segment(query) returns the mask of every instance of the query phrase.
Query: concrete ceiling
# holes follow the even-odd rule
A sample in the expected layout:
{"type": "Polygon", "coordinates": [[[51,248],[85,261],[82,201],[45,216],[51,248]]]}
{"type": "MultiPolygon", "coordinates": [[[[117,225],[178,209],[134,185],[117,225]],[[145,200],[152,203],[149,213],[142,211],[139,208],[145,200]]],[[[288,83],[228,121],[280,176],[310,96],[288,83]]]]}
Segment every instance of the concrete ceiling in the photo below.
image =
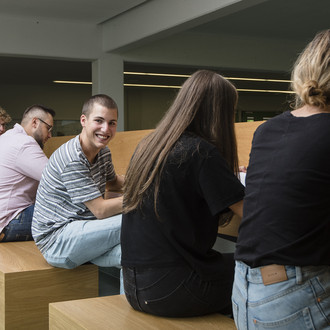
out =
{"type": "Polygon", "coordinates": [[[36,20],[41,19],[45,19],[82,22],[92,24],[100,24],[141,4],[149,0],[65,0],[30,0],[26,1],[16,0],[1,0],[0,5],[0,16],[9,16],[21,18],[31,18],[36,20]]]}
{"type": "MultiPolygon", "coordinates": [[[[224,33],[250,37],[254,37],[298,40],[304,43],[310,40],[317,31],[329,28],[330,6],[330,0],[270,0],[203,24],[186,31],[193,33],[213,35],[224,33]]],[[[71,21],[92,24],[99,24],[109,20],[114,17],[123,14],[127,11],[148,1],[138,0],[32,0],[27,1],[15,0],[0,0],[0,20],[2,16],[37,20],[41,19],[71,21]]],[[[24,81],[44,83],[50,82],[55,79],[55,74],[69,80],[80,80],[91,81],[91,63],[42,59],[6,57],[0,57],[0,68],[1,78],[0,83],[17,83],[18,80],[24,83],[24,81]]],[[[180,37],[180,32],[176,37],[180,37]]]]}
{"type": "Polygon", "coordinates": [[[231,34],[238,35],[238,34],[253,37],[265,37],[270,38],[299,40],[305,42],[309,41],[318,31],[330,28],[330,0],[270,0],[221,18],[202,25],[192,30],[209,34],[218,34],[229,30],[231,34]]]}

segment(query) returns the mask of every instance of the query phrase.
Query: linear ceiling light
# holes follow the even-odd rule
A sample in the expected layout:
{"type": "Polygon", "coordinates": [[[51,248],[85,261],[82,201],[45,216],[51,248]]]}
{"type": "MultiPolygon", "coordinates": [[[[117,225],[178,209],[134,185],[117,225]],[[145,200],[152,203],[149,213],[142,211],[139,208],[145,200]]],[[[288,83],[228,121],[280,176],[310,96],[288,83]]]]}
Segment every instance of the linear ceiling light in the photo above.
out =
{"type": "Polygon", "coordinates": [[[229,80],[234,80],[249,81],[253,81],[270,82],[288,83],[290,83],[293,81],[289,80],[274,79],[260,78],[247,78],[229,77],[223,77],[229,80]]]}
{"type": "Polygon", "coordinates": [[[55,83],[66,84],[77,84],[92,85],[92,82],[74,81],[67,81],[57,80],[52,81],[55,83]]]}
{"type": "Polygon", "coordinates": [[[124,72],[124,74],[129,75],[138,75],[155,76],[173,77],[179,77],[188,78],[192,75],[180,74],[174,74],[158,73],[154,73],[136,72],[124,72]]]}
{"type": "MultiPolygon", "coordinates": [[[[164,85],[144,84],[131,84],[127,83],[123,85],[126,87],[134,87],[155,88],[166,88],[175,89],[179,89],[183,86],[171,85],[164,85]]],[[[291,94],[295,92],[291,91],[279,90],[274,90],[254,89],[239,89],[238,87],[237,91],[242,92],[253,92],[274,93],[286,93],[291,94]]],[[[87,82],[71,81],[67,81],[55,80],[54,83],[69,84],[75,84],[92,85],[92,82],[87,82]]]]}
{"type": "MultiPolygon", "coordinates": [[[[183,86],[179,86],[161,85],[157,85],[139,84],[124,84],[124,86],[129,87],[137,87],[164,88],[180,89],[183,86]]],[[[273,93],[286,93],[291,94],[295,93],[293,91],[277,90],[273,90],[255,89],[237,89],[237,91],[242,92],[254,92],[273,93]]]]}
{"type": "MultiPolygon", "coordinates": [[[[188,78],[192,75],[180,74],[175,74],[159,73],[137,72],[129,72],[127,71],[123,73],[126,75],[139,75],[149,76],[170,77],[188,78]]],[[[264,82],[272,82],[285,83],[289,83],[292,81],[290,80],[278,79],[258,78],[254,78],[234,77],[223,77],[229,80],[251,81],[264,82]]],[[[55,83],[78,84],[87,84],[91,86],[92,82],[70,81],[65,81],[57,80],[53,82],[55,83]]],[[[156,84],[155,87],[159,87],[156,84]]],[[[167,88],[171,88],[173,87],[169,87],[167,88]]]]}
{"type": "Polygon", "coordinates": [[[248,92],[255,92],[272,93],[280,93],[293,94],[296,93],[292,91],[278,90],[270,90],[254,89],[237,89],[237,91],[248,92]]]}
{"type": "MultiPolygon", "coordinates": [[[[223,77],[229,80],[233,80],[250,81],[255,81],[270,82],[289,83],[292,81],[290,80],[277,79],[259,78],[250,78],[232,77],[223,77]]],[[[179,77],[188,78],[192,75],[180,74],[174,74],[160,73],[156,73],[136,72],[124,72],[124,74],[129,75],[136,75],[155,76],[174,77],[179,77]]]]}

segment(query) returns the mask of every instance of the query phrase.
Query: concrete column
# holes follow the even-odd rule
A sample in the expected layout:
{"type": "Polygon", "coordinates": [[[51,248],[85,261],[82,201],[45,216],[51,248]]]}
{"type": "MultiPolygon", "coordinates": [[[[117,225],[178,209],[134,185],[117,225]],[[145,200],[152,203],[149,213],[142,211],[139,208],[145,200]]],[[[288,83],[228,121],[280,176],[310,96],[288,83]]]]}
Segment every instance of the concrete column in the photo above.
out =
{"type": "Polygon", "coordinates": [[[117,131],[124,131],[124,89],[123,82],[124,84],[123,73],[123,60],[121,56],[112,54],[103,54],[102,57],[92,62],[92,95],[103,93],[101,94],[106,94],[113,98],[116,102],[118,106],[118,113],[119,117],[118,122],[118,126],[117,131]]]}

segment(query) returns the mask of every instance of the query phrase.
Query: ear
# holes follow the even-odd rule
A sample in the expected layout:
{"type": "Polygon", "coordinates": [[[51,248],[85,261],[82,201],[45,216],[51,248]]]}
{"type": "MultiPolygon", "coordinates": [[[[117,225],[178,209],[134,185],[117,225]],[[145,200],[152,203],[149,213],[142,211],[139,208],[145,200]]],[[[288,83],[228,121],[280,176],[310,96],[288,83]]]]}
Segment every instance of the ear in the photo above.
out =
{"type": "Polygon", "coordinates": [[[39,120],[35,117],[33,118],[32,119],[31,124],[33,128],[37,128],[38,126],[39,120]]]}
{"type": "Polygon", "coordinates": [[[80,122],[82,127],[85,127],[87,119],[86,115],[82,114],[80,118],[80,122]]]}

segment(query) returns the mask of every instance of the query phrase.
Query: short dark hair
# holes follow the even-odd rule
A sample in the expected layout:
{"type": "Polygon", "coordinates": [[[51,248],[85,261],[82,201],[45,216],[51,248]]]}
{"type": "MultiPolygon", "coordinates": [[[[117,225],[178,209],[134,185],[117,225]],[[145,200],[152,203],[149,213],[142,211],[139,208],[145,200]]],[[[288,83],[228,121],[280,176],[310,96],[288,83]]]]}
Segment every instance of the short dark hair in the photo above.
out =
{"type": "Polygon", "coordinates": [[[48,113],[53,117],[55,117],[56,114],[54,110],[48,107],[38,104],[33,104],[35,105],[30,106],[25,110],[23,114],[22,119],[23,120],[31,110],[40,110],[46,113],[48,113]]]}
{"type": "Polygon", "coordinates": [[[118,114],[118,107],[116,103],[112,98],[107,95],[103,94],[98,94],[93,96],[84,103],[82,110],[82,114],[83,114],[87,117],[88,117],[95,103],[99,104],[109,109],[116,109],[118,114]]]}

